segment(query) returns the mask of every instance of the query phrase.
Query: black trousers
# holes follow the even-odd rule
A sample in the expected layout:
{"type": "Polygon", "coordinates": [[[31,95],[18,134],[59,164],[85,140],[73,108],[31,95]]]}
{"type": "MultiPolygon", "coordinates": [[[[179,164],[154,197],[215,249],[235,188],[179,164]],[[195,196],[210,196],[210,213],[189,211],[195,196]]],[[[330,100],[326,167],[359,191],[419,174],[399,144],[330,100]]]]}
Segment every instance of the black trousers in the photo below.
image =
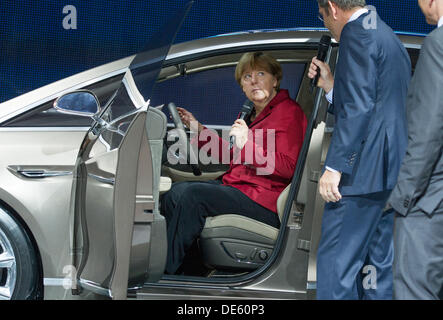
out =
{"type": "Polygon", "coordinates": [[[171,274],[175,274],[177,270],[181,265],[185,256],[186,252],[191,246],[194,241],[200,234],[205,224],[206,217],[211,216],[216,216],[222,214],[237,214],[245,216],[270,225],[277,228],[280,228],[280,222],[277,214],[272,211],[265,208],[252,200],[234,187],[222,185],[222,182],[218,180],[213,180],[202,182],[179,182],[173,184],[171,190],[164,194],[161,201],[161,214],[166,218],[167,226],[168,249],[167,256],[166,273],[171,274]]]}

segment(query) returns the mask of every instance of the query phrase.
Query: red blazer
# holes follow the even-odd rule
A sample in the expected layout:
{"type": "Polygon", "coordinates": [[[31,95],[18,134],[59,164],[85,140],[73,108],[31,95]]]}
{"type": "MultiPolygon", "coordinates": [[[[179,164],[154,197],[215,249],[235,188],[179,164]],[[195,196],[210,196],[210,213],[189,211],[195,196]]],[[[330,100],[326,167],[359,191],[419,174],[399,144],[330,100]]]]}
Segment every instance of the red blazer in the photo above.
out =
{"type": "MultiPolygon", "coordinates": [[[[251,199],[266,208],[277,213],[277,198],[283,190],[291,181],[302,145],[307,125],[306,117],[299,105],[290,98],[287,90],[282,89],[249,126],[249,139],[241,151],[235,145],[230,152],[230,169],[220,177],[224,184],[237,188],[251,199]]],[[[217,136],[219,143],[218,161],[222,161],[222,152],[229,150],[229,142],[217,136]]],[[[212,140],[213,133],[204,132],[206,136],[212,136],[209,140],[199,141],[197,145],[201,148],[212,140]]],[[[204,129],[200,134],[208,129],[204,129]]]]}

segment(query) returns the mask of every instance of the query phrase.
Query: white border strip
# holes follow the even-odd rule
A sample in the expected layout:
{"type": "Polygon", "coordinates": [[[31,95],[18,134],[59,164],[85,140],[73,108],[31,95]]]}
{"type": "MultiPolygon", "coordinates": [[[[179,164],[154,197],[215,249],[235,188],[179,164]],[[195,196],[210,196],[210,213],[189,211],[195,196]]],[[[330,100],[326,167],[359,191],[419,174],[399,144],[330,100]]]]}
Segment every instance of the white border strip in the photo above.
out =
{"type": "Polygon", "coordinates": [[[0,132],[84,132],[88,131],[91,127],[0,127],[0,132]]]}

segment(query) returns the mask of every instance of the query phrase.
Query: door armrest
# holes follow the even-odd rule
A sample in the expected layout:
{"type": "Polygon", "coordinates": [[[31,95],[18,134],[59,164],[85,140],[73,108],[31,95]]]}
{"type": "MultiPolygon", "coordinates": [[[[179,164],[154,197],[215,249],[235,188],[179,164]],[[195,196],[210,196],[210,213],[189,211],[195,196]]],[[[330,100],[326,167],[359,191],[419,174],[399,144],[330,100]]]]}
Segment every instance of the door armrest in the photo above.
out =
{"type": "Polygon", "coordinates": [[[170,177],[166,177],[162,176],[160,178],[160,184],[159,189],[160,195],[170,190],[172,183],[172,181],[170,177]]]}

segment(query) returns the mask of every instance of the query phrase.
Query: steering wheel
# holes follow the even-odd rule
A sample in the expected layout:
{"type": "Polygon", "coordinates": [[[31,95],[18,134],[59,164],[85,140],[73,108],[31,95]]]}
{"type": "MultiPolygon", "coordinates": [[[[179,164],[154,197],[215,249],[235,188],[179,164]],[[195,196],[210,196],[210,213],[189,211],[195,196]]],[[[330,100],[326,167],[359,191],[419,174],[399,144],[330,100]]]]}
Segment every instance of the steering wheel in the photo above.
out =
{"type": "Polygon", "coordinates": [[[190,141],[186,134],[184,125],[183,124],[178,113],[176,106],[173,102],[168,104],[168,109],[178,133],[180,141],[187,141],[185,146],[187,151],[187,162],[191,168],[194,175],[199,177],[202,173],[199,164],[195,164],[191,163],[190,159],[199,159],[195,155],[193,149],[191,146],[190,141]]]}

